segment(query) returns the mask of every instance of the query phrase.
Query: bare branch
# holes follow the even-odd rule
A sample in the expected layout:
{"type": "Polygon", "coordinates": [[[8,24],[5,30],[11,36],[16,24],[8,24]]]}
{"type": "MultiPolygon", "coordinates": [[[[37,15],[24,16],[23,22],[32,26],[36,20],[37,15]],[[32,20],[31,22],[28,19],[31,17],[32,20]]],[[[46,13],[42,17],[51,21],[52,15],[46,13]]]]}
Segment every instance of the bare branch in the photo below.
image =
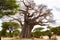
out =
{"type": "Polygon", "coordinates": [[[23,3],[27,8],[27,6],[24,1],[25,0],[21,1],[22,3],[23,1],[23,3]]]}
{"type": "MultiPolygon", "coordinates": [[[[23,26],[23,25],[22,23],[21,20],[15,18],[11,16],[7,16],[14,19],[13,20],[15,20],[18,21],[23,26]]],[[[11,20],[11,21],[13,21],[11,20]]]]}

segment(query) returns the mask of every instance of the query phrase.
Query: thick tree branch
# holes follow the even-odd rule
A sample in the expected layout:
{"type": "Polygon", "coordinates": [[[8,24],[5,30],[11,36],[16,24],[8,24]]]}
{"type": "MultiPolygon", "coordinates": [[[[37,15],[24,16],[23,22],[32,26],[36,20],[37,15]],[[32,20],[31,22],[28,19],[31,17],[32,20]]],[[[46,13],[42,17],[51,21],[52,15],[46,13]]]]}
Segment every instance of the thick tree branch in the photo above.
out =
{"type": "Polygon", "coordinates": [[[19,9],[19,11],[26,12],[26,11],[19,9]]]}

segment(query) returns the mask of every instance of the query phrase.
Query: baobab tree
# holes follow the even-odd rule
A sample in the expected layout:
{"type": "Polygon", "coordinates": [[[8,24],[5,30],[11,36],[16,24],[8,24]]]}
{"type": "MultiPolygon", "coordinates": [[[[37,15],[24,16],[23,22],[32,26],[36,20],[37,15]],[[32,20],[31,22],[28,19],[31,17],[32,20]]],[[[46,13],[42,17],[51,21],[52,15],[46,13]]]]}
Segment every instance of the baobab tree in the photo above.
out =
{"type": "Polygon", "coordinates": [[[11,16],[11,15],[7,17],[10,17],[14,19],[15,20],[16,20],[21,24],[22,28],[21,34],[20,37],[25,38],[30,38],[31,36],[31,31],[35,25],[39,25],[43,26],[47,24],[46,23],[50,22],[54,22],[53,17],[51,16],[53,16],[50,8],[49,10],[48,7],[45,5],[40,4],[42,5],[37,5],[33,2],[35,1],[29,0],[20,0],[20,4],[19,13],[18,14],[20,15],[16,16],[16,18],[11,16]]]}
{"type": "Polygon", "coordinates": [[[20,9],[20,11],[19,9],[20,13],[18,13],[24,17],[24,22],[23,20],[24,24],[22,24],[22,21],[21,24],[23,25],[22,28],[21,37],[26,38],[30,38],[30,34],[32,29],[33,29],[34,25],[44,25],[48,22],[53,22],[52,17],[53,16],[50,8],[49,10],[46,5],[42,5],[42,4],[37,6],[34,2],[35,1],[26,0],[22,0],[24,1],[21,1],[23,5],[20,9]]]}

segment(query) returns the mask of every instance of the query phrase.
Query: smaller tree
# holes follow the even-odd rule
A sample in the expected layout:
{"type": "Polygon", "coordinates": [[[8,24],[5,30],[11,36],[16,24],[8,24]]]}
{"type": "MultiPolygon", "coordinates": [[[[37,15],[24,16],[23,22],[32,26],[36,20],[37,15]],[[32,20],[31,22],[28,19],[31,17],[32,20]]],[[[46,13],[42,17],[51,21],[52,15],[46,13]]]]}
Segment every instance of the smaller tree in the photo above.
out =
{"type": "Polygon", "coordinates": [[[60,35],[60,26],[58,26],[51,29],[51,30],[54,34],[59,35],[60,35]]]}
{"type": "MultiPolygon", "coordinates": [[[[4,30],[4,32],[5,32],[8,30],[11,38],[12,36],[12,32],[18,29],[20,25],[18,23],[14,22],[3,22],[2,25],[2,34],[4,30]]],[[[6,34],[4,33],[4,35],[6,34]]]]}
{"type": "Polygon", "coordinates": [[[38,38],[40,38],[40,37],[42,34],[41,30],[45,28],[37,27],[39,28],[36,28],[32,31],[35,31],[31,34],[35,37],[38,38]]]}
{"type": "Polygon", "coordinates": [[[52,30],[52,27],[48,25],[47,30],[46,31],[42,31],[42,35],[45,35],[43,36],[47,35],[49,38],[50,39],[51,39],[52,33],[51,28],[52,30]]]}
{"type": "Polygon", "coordinates": [[[49,38],[50,39],[51,39],[52,33],[51,29],[52,27],[48,25],[48,28],[47,26],[48,30],[46,31],[49,38]]]}

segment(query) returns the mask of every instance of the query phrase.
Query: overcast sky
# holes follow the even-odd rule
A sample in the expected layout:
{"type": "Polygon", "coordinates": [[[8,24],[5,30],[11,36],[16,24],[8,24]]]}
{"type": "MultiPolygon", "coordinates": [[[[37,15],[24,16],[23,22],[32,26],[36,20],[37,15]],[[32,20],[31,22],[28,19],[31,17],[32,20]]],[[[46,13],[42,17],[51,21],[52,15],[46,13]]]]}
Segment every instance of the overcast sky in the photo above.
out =
{"type": "Polygon", "coordinates": [[[60,0],[34,0],[37,5],[42,4],[44,4],[48,6],[48,8],[54,9],[52,11],[53,15],[54,13],[54,18],[56,21],[56,25],[55,23],[56,26],[60,25],[60,0]]]}

